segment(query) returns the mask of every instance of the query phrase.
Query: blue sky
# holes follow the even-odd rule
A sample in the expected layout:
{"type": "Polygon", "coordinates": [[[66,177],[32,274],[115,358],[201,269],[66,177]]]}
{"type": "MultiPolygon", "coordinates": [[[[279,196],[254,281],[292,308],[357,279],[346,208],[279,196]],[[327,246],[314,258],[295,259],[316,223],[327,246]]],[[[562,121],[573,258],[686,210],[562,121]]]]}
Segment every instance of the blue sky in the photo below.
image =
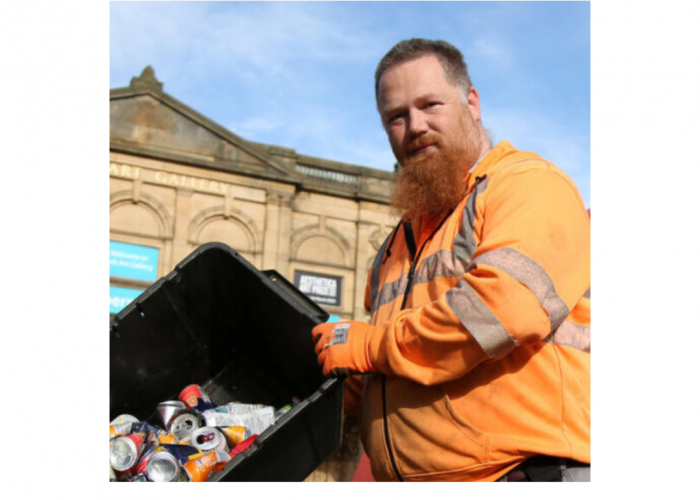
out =
{"type": "Polygon", "coordinates": [[[475,88],[480,92],[484,124],[496,141],[507,139],[520,149],[533,150],[558,165],[574,179],[586,204],[590,208],[590,4],[586,2],[110,2],[110,88],[124,87],[150,63],[164,86],[164,91],[245,139],[294,148],[298,153],[391,171],[395,161],[376,112],[373,90],[373,72],[380,58],[399,40],[414,37],[449,40],[464,53],[475,88]]]}

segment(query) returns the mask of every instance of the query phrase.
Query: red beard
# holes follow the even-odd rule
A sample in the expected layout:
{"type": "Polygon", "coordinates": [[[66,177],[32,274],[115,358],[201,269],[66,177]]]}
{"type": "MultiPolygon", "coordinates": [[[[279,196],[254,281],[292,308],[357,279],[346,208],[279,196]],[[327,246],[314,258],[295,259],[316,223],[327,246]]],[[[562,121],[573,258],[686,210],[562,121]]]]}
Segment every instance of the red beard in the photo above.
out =
{"type": "Polygon", "coordinates": [[[465,195],[465,180],[467,172],[478,158],[478,143],[470,141],[466,132],[462,143],[447,147],[440,136],[429,134],[421,136],[411,141],[406,151],[414,151],[419,148],[432,144],[437,146],[408,158],[398,172],[391,200],[391,206],[398,215],[408,219],[425,217],[431,218],[455,207],[465,195]]]}

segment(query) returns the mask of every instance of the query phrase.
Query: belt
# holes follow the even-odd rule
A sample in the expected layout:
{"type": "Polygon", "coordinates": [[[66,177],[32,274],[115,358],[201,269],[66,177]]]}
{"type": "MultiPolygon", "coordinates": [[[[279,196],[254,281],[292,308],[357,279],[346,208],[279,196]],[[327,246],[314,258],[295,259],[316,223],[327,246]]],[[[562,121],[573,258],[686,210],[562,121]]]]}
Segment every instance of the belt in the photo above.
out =
{"type": "Polygon", "coordinates": [[[510,482],[528,481],[535,482],[562,482],[563,478],[563,471],[568,468],[583,467],[590,467],[590,464],[584,463],[569,459],[540,455],[529,458],[520,464],[497,481],[510,482]]]}

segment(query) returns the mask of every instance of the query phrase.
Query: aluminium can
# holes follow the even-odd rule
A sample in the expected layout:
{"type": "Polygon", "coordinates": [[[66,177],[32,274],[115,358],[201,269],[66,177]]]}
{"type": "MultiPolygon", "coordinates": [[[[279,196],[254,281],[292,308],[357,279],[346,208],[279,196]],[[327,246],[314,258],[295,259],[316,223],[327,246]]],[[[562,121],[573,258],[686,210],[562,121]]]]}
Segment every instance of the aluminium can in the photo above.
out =
{"type": "Polygon", "coordinates": [[[143,451],[137,463],[132,471],[133,476],[141,475],[145,474],[146,467],[149,460],[158,448],[159,444],[158,443],[150,442],[143,451]]]}
{"type": "Polygon", "coordinates": [[[220,430],[215,427],[201,427],[192,433],[190,437],[190,444],[196,447],[204,453],[215,451],[229,452],[229,448],[226,437],[220,430]]]}
{"type": "Polygon", "coordinates": [[[183,402],[179,401],[165,401],[157,404],[157,410],[159,414],[164,425],[165,429],[170,429],[170,422],[178,415],[182,413],[187,411],[187,407],[183,402]]]}
{"type": "Polygon", "coordinates": [[[196,458],[202,455],[202,452],[197,448],[193,446],[189,445],[175,444],[177,445],[169,445],[165,444],[158,447],[157,451],[166,451],[176,458],[180,464],[183,464],[191,459],[196,458]]]}
{"type": "Polygon", "coordinates": [[[199,418],[193,413],[188,412],[184,413],[181,413],[173,418],[167,431],[175,435],[180,440],[188,439],[191,434],[200,427],[199,418]]]}
{"type": "Polygon", "coordinates": [[[141,435],[135,434],[133,435],[119,436],[113,439],[110,444],[110,465],[118,475],[130,471],[136,464],[139,458],[144,445],[144,441],[141,435]]]}
{"type": "Polygon", "coordinates": [[[229,426],[225,427],[215,427],[223,433],[225,437],[230,449],[236,446],[252,435],[246,427],[242,426],[229,426]]]}
{"type": "Polygon", "coordinates": [[[155,452],[150,458],[146,466],[145,474],[149,481],[156,482],[177,482],[188,481],[188,476],[183,470],[178,460],[170,453],[163,450],[155,452]]]}
{"type": "Polygon", "coordinates": [[[110,425],[116,425],[130,423],[137,422],[140,420],[139,419],[132,415],[128,414],[122,414],[117,417],[110,422],[110,425]]]}
{"type": "Polygon", "coordinates": [[[200,413],[218,406],[214,403],[213,403],[209,395],[197,384],[191,384],[181,391],[178,400],[184,403],[187,407],[196,412],[200,413]]]}
{"type": "Polygon", "coordinates": [[[133,423],[137,423],[140,421],[132,415],[127,414],[123,414],[113,419],[110,423],[110,438],[116,436],[129,434],[131,427],[133,423]]]}
{"type": "Polygon", "coordinates": [[[231,459],[228,454],[220,451],[211,451],[199,457],[186,462],[183,466],[185,472],[191,482],[202,482],[206,481],[214,474],[221,470],[231,459]]]}
{"type": "Polygon", "coordinates": [[[148,436],[148,441],[158,444],[175,444],[179,441],[176,436],[154,425],[152,425],[146,422],[139,422],[131,424],[130,434],[139,433],[146,433],[148,436]]]}

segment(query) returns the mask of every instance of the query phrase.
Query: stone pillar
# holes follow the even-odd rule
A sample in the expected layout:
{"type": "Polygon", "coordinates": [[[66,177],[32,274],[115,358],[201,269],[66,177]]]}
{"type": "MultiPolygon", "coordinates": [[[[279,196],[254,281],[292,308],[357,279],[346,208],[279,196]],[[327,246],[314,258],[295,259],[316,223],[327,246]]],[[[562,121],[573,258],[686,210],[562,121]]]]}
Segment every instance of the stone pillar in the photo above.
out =
{"type": "Polygon", "coordinates": [[[263,245],[263,256],[262,269],[277,269],[279,264],[278,260],[280,228],[280,206],[282,201],[282,197],[279,193],[268,191],[266,203],[266,214],[263,245]]]}
{"type": "Polygon", "coordinates": [[[169,269],[171,269],[185,258],[191,251],[187,236],[190,220],[191,200],[194,190],[186,188],[176,188],[176,194],[174,219],[173,242],[169,269]]]}
{"type": "Polygon", "coordinates": [[[293,203],[294,197],[294,193],[283,193],[280,200],[279,227],[278,240],[277,263],[276,267],[277,271],[291,281],[293,281],[293,277],[288,275],[290,258],[291,246],[293,203]]]}

